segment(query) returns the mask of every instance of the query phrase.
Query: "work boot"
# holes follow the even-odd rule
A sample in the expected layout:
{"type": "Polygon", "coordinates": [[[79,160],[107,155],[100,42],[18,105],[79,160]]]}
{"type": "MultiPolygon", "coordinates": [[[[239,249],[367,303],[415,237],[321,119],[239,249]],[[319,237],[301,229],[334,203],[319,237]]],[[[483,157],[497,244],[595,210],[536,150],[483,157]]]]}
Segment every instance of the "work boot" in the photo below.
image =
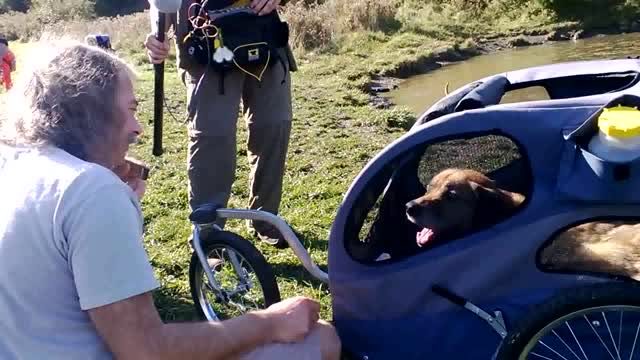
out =
{"type": "MultiPolygon", "coordinates": [[[[279,249],[284,249],[290,246],[278,229],[270,224],[258,221],[255,222],[253,226],[252,225],[250,219],[247,223],[248,230],[250,234],[262,241],[279,249]]],[[[292,228],[293,231],[300,242],[301,240],[301,235],[292,228]]]]}

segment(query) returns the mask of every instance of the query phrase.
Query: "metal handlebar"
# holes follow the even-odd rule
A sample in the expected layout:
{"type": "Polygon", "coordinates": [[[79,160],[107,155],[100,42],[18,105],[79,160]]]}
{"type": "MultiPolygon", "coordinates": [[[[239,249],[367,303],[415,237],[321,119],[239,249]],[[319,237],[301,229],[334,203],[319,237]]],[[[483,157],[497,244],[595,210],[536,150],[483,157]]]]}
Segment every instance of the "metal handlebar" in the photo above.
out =
{"type": "Polygon", "coordinates": [[[278,216],[268,212],[259,210],[246,210],[222,208],[217,210],[217,215],[222,218],[247,219],[267,222],[279,230],[287,242],[294,253],[302,263],[303,266],[312,276],[326,284],[328,284],[329,279],[328,274],[320,269],[310,256],[306,249],[304,248],[294,232],[286,222],[278,216]]]}

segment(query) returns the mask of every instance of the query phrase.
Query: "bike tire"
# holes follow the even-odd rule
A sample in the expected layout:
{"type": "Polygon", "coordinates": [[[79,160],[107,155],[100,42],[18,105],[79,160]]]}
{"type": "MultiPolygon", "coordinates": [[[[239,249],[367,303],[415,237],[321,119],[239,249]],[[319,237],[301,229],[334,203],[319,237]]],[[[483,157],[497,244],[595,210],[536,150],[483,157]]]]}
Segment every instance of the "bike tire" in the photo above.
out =
{"type": "MultiPolygon", "coordinates": [[[[220,247],[226,247],[231,249],[244,258],[253,270],[257,278],[262,291],[265,308],[281,300],[281,297],[275,275],[272,268],[261,253],[255,247],[250,241],[234,233],[226,231],[212,231],[206,233],[201,240],[202,251],[207,255],[213,250],[220,247]]],[[[196,252],[193,250],[189,268],[189,277],[191,293],[197,315],[200,319],[206,320],[210,320],[205,314],[196,283],[198,275],[204,271],[196,252]]]]}
{"type": "Polygon", "coordinates": [[[566,316],[593,308],[612,306],[630,306],[640,308],[640,286],[634,282],[609,282],[575,288],[565,289],[539,305],[533,306],[531,311],[519,320],[501,343],[496,353],[495,360],[512,360],[519,359],[526,350],[531,341],[549,325],[566,316]]]}

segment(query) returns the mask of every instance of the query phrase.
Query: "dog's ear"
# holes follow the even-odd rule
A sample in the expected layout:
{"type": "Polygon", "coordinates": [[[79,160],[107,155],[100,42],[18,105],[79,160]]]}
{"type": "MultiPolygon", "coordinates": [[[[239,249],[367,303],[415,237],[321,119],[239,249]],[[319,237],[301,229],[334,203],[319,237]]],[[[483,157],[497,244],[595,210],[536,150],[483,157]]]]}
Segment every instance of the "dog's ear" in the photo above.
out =
{"type": "Polygon", "coordinates": [[[514,209],[514,205],[511,196],[507,193],[495,187],[492,188],[472,182],[470,184],[477,198],[476,209],[474,216],[474,226],[478,226],[489,225],[500,221],[511,213],[514,209]]]}
{"type": "Polygon", "coordinates": [[[505,205],[500,203],[505,201],[500,191],[493,187],[484,186],[472,181],[470,185],[476,197],[477,201],[477,206],[485,210],[493,209],[495,207],[503,206],[505,205]]]}

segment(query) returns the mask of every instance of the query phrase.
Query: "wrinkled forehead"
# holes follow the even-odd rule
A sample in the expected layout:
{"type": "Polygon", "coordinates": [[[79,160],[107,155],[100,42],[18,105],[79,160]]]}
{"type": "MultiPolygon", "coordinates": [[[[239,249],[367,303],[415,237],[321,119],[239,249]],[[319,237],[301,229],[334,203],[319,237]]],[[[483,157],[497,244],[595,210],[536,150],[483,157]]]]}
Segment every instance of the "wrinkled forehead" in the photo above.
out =
{"type": "Polygon", "coordinates": [[[137,105],[137,101],[134,89],[132,76],[126,71],[121,71],[118,75],[117,82],[118,80],[117,89],[117,94],[116,94],[118,102],[124,106],[128,106],[137,105]]]}
{"type": "Polygon", "coordinates": [[[466,172],[449,169],[439,173],[433,177],[430,183],[431,186],[443,187],[458,186],[463,186],[471,181],[471,180],[466,172]]]}
{"type": "Polygon", "coordinates": [[[433,176],[430,182],[430,185],[434,185],[443,184],[448,181],[451,176],[454,175],[455,171],[451,169],[447,169],[447,170],[442,171],[433,176]]]}
{"type": "Polygon", "coordinates": [[[427,187],[427,190],[432,193],[441,193],[449,191],[455,191],[459,193],[470,193],[473,191],[470,184],[469,180],[463,177],[455,176],[451,176],[434,177],[427,187]]]}

